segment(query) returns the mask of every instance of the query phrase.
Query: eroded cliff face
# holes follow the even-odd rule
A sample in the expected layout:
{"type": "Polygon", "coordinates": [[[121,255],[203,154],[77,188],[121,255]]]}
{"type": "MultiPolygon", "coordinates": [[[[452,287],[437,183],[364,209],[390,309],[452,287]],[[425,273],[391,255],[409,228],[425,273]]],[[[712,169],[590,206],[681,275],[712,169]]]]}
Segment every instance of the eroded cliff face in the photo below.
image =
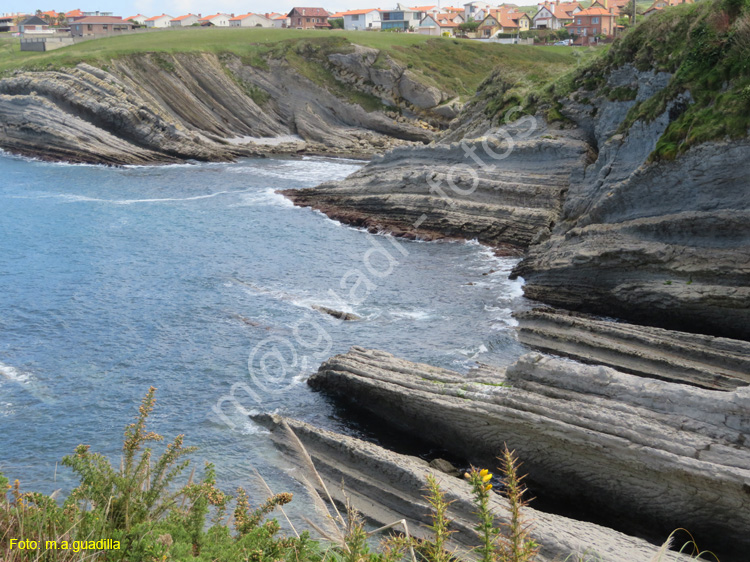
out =
{"type": "Polygon", "coordinates": [[[668,103],[665,111],[651,122],[637,121],[623,132],[622,123],[633,104],[654,95],[669,82],[669,75],[638,71],[627,64],[606,77],[609,89],[626,86],[639,90],[635,101],[610,101],[602,93],[579,91],[566,100],[564,112],[589,134],[590,142],[599,149],[596,162],[573,173],[559,220],[549,239],[531,247],[527,256],[514,272],[526,279],[525,293],[528,297],[567,308],[626,318],[649,324],[688,331],[750,339],[750,140],[708,142],[694,147],[670,161],[650,161],[650,155],[669,124],[691,97],[689,91],[668,103]],[[585,98],[585,105],[575,100],[585,98]]]}
{"type": "MultiPolygon", "coordinates": [[[[0,113],[2,125],[1,148],[10,152],[50,160],[113,164],[148,164],[190,159],[220,161],[268,152],[303,152],[339,155],[370,155],[407,142],[430,142],[441,119],[447,123],[448,118],[432,112],[430,108],[441,104],[445,96],[439,91],[434,98],[420,99],[411,94],[419,87],[414,80],[405,80],[402,70],[394,67],[392,74],[401,78],[389,88],[386,100],[394,106],[371,110],[304,76],[282,58],[269,58],[260,69],[245,63],[236,55],[143,53],[115,59],[104,70],[84,63],[69,69],[42,71],[19,71],[0,81],[0,113]],[[399,114],[401,104],[412,109],[405,115],[399,114]],[[287,142],[266,141],[280,137],[287,142]]],[[[371,96],[368,91],[347,82],[350,92],[371,96]]],[[[330,69],[342,71],[340,62],[331,59],[330,69]]],[[[369,59],[360,60],[360,67],[365,69],[369,59]]],[[[387,80],[380,85],[385,97],[387,80]]]]}

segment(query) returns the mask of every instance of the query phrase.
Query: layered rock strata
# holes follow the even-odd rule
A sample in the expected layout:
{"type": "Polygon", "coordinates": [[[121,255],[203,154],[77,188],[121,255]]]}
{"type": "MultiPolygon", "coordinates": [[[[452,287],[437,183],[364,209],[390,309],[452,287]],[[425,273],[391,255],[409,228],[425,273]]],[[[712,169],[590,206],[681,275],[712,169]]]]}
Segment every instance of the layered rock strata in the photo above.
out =
{"type": "Polygon", "coordinates": [[[0,80],[1,148],[14,153],[50,160],[111,164],[147,164],[191,159],[217,161],[272,152],[368,156],[408,142],[430,142],[434,133],[414,118],[387,116],[384,111],[369,111],[301,75],[282,60],[270,59],[263,69],[244,64],[238,56],[203,53],[143,53],[112,60],[105,70],[82,63],[71,69],[17,72],[0,80]],[[270,144],[263,140],[296,136],[296,141],[270,144]]]}
{"type": "Polygon", "coordinates": [[[397,235],[423,239],[452,238],[475,239],[512,252],[524,249],[537,237],[554,226],[572,170],[584,166],[590,154],[582,135],[572,131],[541,128],[525,137],[528,127],[520,125],[510,128],[510,135],[519,134],[509,147],[506,137],[490,136],[448,144],[434,144],[427,147],[406,147],[394,149],[382,157],[377,157],[365,168],[340,182],[329,182],[308,190],[289,190],[282,192],[298,205],[313,207],[344,223],[392,232],[397,235]]]}
{"type": "Polygon", "coordinates": [[[486,368],[466,376],[436,367],[404,361],[384,352],[352,347],[349,353],[330,358],[309,381],[310,385],[374,415],[383,422],[431,443],[449,446],[451,451],[480,466],[491,466],[505,443],[517,451],[536,493],[574,505],[582,503],[623,520],[647,522],[666,532],[682,526],[697,534],[702,547],[721,552],[742,552],[750,547],[746,530],[750,525],[750,387],[742,387],[730,392],[717,392],[659,380],[642,378],[602,366],[591,366],[534,353],[522,357],[505,371],[486,368]]]}
{"type": "Polygon", "coordinates": [[[513,315],[519,322],[518,341],[538,350],[572,358],[587,363],[605,365],[631,374],[689,384],[716,390],[729,390],[750,384],[750,342],[674,331],[609,320],[551,308],[538,308],[513,315]]]}
{"type": "MultiPolygon", "coordinates": [[[[410,533],[425,539],[430,510],[424,495],[426,476],[433,473],[450,503],[449,512],[452,533],[450,548],[456,548],[466,556],[468,550],[478,546],[475,511],[469,484],[462,479],[448,476],[431,468],[426,461],[386,450],[374,444],[318,428],[302,422],[274,415],[254,418],[271,430],[271,437],[284,453],[287,461],[298,458],[298,447],[288,433],[288,426],[300,440],[335,501],[343,505],[348,499],[353,507],[374,523],[381,526],[406,518],[410,533]]],[[[528,507],[524,514],[533,525],[531,533],[541,546],[540,562],[588,557],[603,562],[627,562],[652,560],[659,549],[643,541],[600,526],[538,511],[528,507]]],[[[494,493],[490,503],[499,524],[508,523],[509,513],[506,500],[494,493]]],[[[304,462],[298,460],[296,467],[325,496],[304,462]]],[[[667,554],[663,560],[688,560],[676,554],[667,554]]]]}

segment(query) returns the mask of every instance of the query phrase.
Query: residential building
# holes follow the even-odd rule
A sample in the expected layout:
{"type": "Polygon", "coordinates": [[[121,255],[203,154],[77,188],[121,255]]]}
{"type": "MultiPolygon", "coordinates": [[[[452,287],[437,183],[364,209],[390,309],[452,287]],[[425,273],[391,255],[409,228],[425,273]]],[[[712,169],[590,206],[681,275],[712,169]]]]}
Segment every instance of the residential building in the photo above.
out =
{"type": "Polygon", "coordinates": [[[158,16],[154,16],[145,20],[145,24],[147,28],[165,28],[170,27],[171,20],[174,19],[171,15],[163,14],[158,16]]]}
{"type": "Polygon", "coordinates": [[[201,17],[199,23],[204,26],[227,27],[231,26],[230,25],[229,21],[232,16],[228,14],[221,13],[217,13],[209,16],[201,17]]]}
{"type": "Polygon", "coordinates": [[[133,23],[138,26],[144,26],[147,19],[146,16],[145,16],[141,14],[137,14],[137,15],[124,18],[124,21],[129,21],[133,23]]]}
{"type": "Polygon", "coordinates": [[[32,16],[25,19],[18,24],[18,29],[21,34],[46,33],[54,33],[54,31],[49,29],[49,24],[43,19],[38,16],[32,16]]]}
{"type": "Polygon", "coordinates": [[[441,13],[432,16],[439,23],[454,23],[458,25],[465,22],[462,10],[460,13],[455,12],[441,13]]]}
{"type": "Polygon", "coordinates": [[[271,19],[259,14],[248,13],[246,14],[237,16],[230,19],[230,27],[274,27],[274,23],[271,19]]]}
{"type": "Polygon", "coordinates": [[[264,15],[273,22],[274,27],[278,28],[282,28],[289,27],[289,21],[288,17],[284,14],[280,14],[275,12],[273,13],[268,13],[264,15]]]}
{"type": "Polygon", "coordinates": [[[643,15],[646,16],[656,12],[665,9],[663,8],[671,7],[683,4],[690,4],[694,3],[693,0],[656,0],[648,9],[644,11],[643,15]]]}
{"type": "Polygon", "coordinates": [[[464,4],[464,21],[468,21],[471,19],[475,21],[479,21],[484,18],[484,17],[491,6],[489,3],[479,0],[475,0],[464,4]]]}
{"type": "Polygon", "coordinates": [[[68,21],[72,21],[76,19],[80,19],[81,18],[86,17],[83,12],[79,9],[74,9],[76,10],[72,10],[65,13],[65,16],[68,21]]]}
{"type": "Polygon", "coordinates": [[[186,14],[170,20],[170,27],[189,27],[195,24],[199,24],[200,15],[190,14],[186,14]]]}
{"type": "Polygon", "coordinates": [[[392,29],[403,31],[408,31],[412,28],[418,28],[423,17],[424,13],[414,9],[406,7],[399,3],[394,10],[380,10],[381,14],[381,30],[392,29]]]}
{"type": "Polygon", "coordinates": [[[135,25],[132,21],[126,21],[119,17],[103,16],[90,16],[75,20],[70,26],[72,37],[99,36],[103,36],[125,32],[132,31],[135,25]]]}
{"type": "Polygon", "coordinates": [[[599,42],[601,37],[610,37],[614,36],[616,27],[615,21],[618,16],[614,12],[615,8],[606,9],[598,4],[575,14],[574,21],[570,23],[566,26],[570,34],[576,37],[575,44],[584,45],[589,45],[599,42]]]}
{"type": "Polygon", "coordinates": [[[0,32],[18,32],[18,25],[16,24],[16,20],[17,16],[11,15],[7,15],[3,16],[0,16],[0,32]]]}
{"type": "Polygon", "coordinates": [[[319,28],[330,28],[330,24],[328,23],[329,13],[322,8],[312,7],[294,7],[288,14],[289,22],[288,26],[294,28],[308,29],[319,28]]]}
{"type": "Polygon", "coordinates": [[[517,11],[515,7],[508,7],[504,6],[497,9],[491,9],[490,12],[480,24],[477,33],[480,38],[491,38],[498,34],[518,33],[522,31],[528,31],[531,24],[531,18],[524,12],[517,11]]]}
{"type": "MultiPolygon", "coordinates": [[[[441,18],[437,15],[427,14],[420,22],[418,33],[433,36],[443,36],[444,34],[455,35],[457,29],[460,22],[455,22],[450,19],[445,18],[441,18]]],[[[452,14],[458,16],[460,19],[460,14],[452,14]]]]}
{"type": "Polygon", "coordinates": [[[344,21],[344,29],[353,31],[362,30],[381,29],[381,13],[378,9],[372,8],[370,9],[353,10],[342,12],[338,14],[344,21]]]}
{"type": "Polygon", "coordinates": [[[576,2],[570,2],[560,3],[559,0],[555,3],[547,2],[540,4],[540,9],[532,18],[532,27],[536,29],[550,29],[555,30],[563,28],[566,24],[572,21],[575,14],[581,11],[580,5],[576,2]]]}

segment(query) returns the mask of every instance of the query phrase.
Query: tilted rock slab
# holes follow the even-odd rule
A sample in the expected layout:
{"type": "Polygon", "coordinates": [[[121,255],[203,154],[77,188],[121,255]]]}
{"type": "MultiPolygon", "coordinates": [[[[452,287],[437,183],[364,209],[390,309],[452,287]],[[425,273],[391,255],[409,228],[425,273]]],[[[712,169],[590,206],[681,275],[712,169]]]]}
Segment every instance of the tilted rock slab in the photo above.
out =
{"type": "Polygon", "coordinates": [[[683,526],[696,534],[701,547],[721,552],[746,552],[750,543],[750,386],[724,393],[626,374],[607,367],[591,366],[535,353],[525,355],[504,372],[486,368],[469,377],[439,368],[398,359],[386,352],[354,348],[325,362],[309,381],[310,385],[365,410],[390,425],[442,447],[480,466],[491,466],[506,442],[522,459],[535,493],[595,508],[621,518],[647,522],[667,531],[683,526]]]}
{"type": "Polygon", "coordinates": [[[527,138],[528,125],[509,126],[509,135],[514,139],[510,147],[504,136],[489,135],[450,144],[434,144],[427,147],[401,147],[373,160],[367,167],[341,181],[325,183],[313,189],[282,191],[297,205],[313,207],[342,222],[420,239],[453,238],[475,239],[513,253],[525,248],[543,231],[549,231],[560,212],[562,197],[573,169],[584,165],[590,155],[587,143],[574,132],[541,127],[527,138]],[[496,159],[492,154],[505,156],[496,159]]]}
{"type": "Polygon", "coordinates": [[[631,374],[691,384],[705,388],[729,390],[750,384],[750,342],[667,330],[592,317],[582,314],[549,308],[540,308],[513,315],[519,322],[518,335],[519,341],[538,350],[568,357],[587,363],[606,365],[631,374]]]}
{"type": "MultiPolygon", "coordinates": [[[[427,474],[434,474],[449,502],[450,529],[456,532],[451,537],[451,546],[464,552],[478,545],[478,538],[474,528],[477,523],[470,484],[462,479],[449,476],[433,469],[422,459],[394,453],[372,443],[321,429],[306,423],[275,415],[264,415],[253,418],[270,429],[272,439],[294,464],[308,482],[318,488],[322,497],[326,497],[314,477],[298,457],[298,451],[284,426],[289,427],[300,440],[335,501],[345,505],[347,497],[356,509],[370,520],[382,526],[405,518],[412,535],[423,538],[427,536],[425,526],[431,523],[428,516],[430,509],[424,497],[427,474]]],[[[649,562],[656,555],[658,548],[644,541],[597,525],[539,511],[529,507],[523,511],[528,520],[534,524],[530,535],[541,544],[540,562],[570,560],[596,560],[600,562],[649,562]]],[[[499,525],[509,521],[507,501],[498,494],[492,494],[490,504],[499,525]]],[[[665,562],[688,559],[670,552],[661,559],[665,562]]]]}

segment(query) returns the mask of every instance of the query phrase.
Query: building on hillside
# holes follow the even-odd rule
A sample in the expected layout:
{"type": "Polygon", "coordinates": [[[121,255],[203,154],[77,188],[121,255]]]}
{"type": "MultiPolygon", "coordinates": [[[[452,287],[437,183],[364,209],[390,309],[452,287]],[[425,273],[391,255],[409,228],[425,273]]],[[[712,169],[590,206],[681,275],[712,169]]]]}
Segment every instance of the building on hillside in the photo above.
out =
{"type": "Polygon", "coordinates": [[[441,13],[433,15],[434,19],[439,23],[444,23],[442,24],[451,23],[455,23],[458,25],[465,22],[463,14],[463,11],[459,13],[455,12],[441,13]]]}
{"type": "Polygon", "coordinates": [[[49,30],[49,25],[45,20],[40,17],[35,15],[25,19],[18,24],[18,29],[21,34],[43,34],[54,33],[54,30],[49,30]]]}
{"type": "Polygon", "coordinates": [[[179,16],[170,20],[170,27],[189,27],[199,23],[200,15],[190,14],[179,16]]]}
{"type": "Polygon", "coordinates": [[[464,4],[464,21],[469,21],[470,19],[477,21],[482,20],[491,6],[489,3],[479,0],[475,0],[464,4]]]}
{"type": "Polygon", "coordinates": [[[381,29],[386,30],[390,29],[402,31],[408,31],[413,28],[415,29],[419,27],[420,23],[424,16],[424,13],[414,9],[406,7],[399,3],[394,10],[380,10],[381,14],[381,29]]]}
{"type": "Polygon", "coordinates": [[[270,19],[260,14],[249,13],[237,16],[230,18],[230,27],[263,27],[267,28],[274,27],[274,22],[270,19]]]}
{"type": "Polygon", "coordinates": [[[684,4],[692,4],[695,2],[692,0],[656,0],[648,9],[644,11],[643,15],[647,16],[662,10],[666,8],[684,4]]]}
{"type": "Polygon", "coordinates": [[[76,10],[72,10],[65,13],[65,16],[68,21],[74,21],[75,19],[79,19],[85,17],[83,12],[79,9],[74,9],[76,10]]]}
{"type": "Polygon", "coordinates": [[[454,36],[458,27],[460,22],[455,22],[445,18],[441,18],[437,15],[428,14],[420,22],[418,33],[431,36],[442,36],[446,35],[454,36]]]}
{"type": "Polygon", "coordinates": [[[422,17],[429,15],[436,15],[442,12],[438,5],[428,5],[426,6],[414,6],[410,8],[414,10],[420,12],[424,15],[422,17]]]}
{"type": "Polygon", "coordinates": [[[203,26],[225,27],[229,27],[230,25],[229,21],[232,16],[228,14],[220,13],[215,14],[203,17],[200,18],[199,23],[203,26]]]}
{"type": "Polygon", "coordinates": [[[75,20],[70,26],[72,37],[81,37],[104,36],[132,31],[135,25],[132,21],[123,20],[119,17],[105,16],[90,16],[75,20]]]}
{"type": "Polygon", "coordinates": [[[381,29],[381,12],[374,7],[369,9],[353,10],[342,12],[338,15],[343,19],[344,29],[349,31],[368,30],[377,30],[381,29]]]}
{"type": "Polygon", "coordinates": [[[124,21],[129,21],[136,25],[137,26],[144,26],[147,19],[145,15],[140,14],[135,15],[125,18],[124,17],[124,21]]]}
{"type": "Polygon", "coordinates": [[[572,2],[560,3],[559,0],[555,3],[547,2],[541,4],[539,9],[535,15],[531,18],[533,29],[549,29],[556,30],[562,28],[573,20],[574,15],[581,11],[581,6],[576,2],[572,2]]]}
{"type": "Polygon", "coordinates": [[[147,28],[165,28],[170,27],[170,23],[173,18],[171,15],[163,14],[158,16],[154,16],[145,20],[145,24],[147,28]]]}
{"type": "Polygon", "coordinates": [[[316,7],[294,7],[287,15],[289,22],[288,26],[293,28],[302,29],[325,29],[331,27],[328,21],[330,16],[328,12],[322,8],[316,7]]]}
{"type": "Polygon", "coordinates": [[[18,31],[18,26],[16,22],[17,16],[11,15],[7,15],[3,16],[0,16],[0,32],[14,32],[14,33],[18,31]]]}
{"type": "Polygon", "coordinates": [[[581,45],[591,45],[599,42],[601,38],[610,38],[614,36],[616,29],[616,20],[618,16],[614,13],[615,9],[611,8],[608,10],[598,5],[582,11],[575,14],[574,21],[566,25],[566,27],[571,35],[575,37],[574,44],[581,45]]]}
{"type": "Polygon", "coordinates": [[[274,13],[266,13],[265,17],[271,20],[274,27],[279,28],[283,28],[288,27],[288,19],[286,15],[273,12],[274,13]]]}
{"type": "Polygon", "coordinates": [[[529,30],[531,25],[531,19],[526,13],[518,11],[512,7],[503,7],[496,9],[491,9],[490,12],[480,24],[477,30],[478,37],[483,38],[491,38],[498,34],[511,34],[529,30]]]}

